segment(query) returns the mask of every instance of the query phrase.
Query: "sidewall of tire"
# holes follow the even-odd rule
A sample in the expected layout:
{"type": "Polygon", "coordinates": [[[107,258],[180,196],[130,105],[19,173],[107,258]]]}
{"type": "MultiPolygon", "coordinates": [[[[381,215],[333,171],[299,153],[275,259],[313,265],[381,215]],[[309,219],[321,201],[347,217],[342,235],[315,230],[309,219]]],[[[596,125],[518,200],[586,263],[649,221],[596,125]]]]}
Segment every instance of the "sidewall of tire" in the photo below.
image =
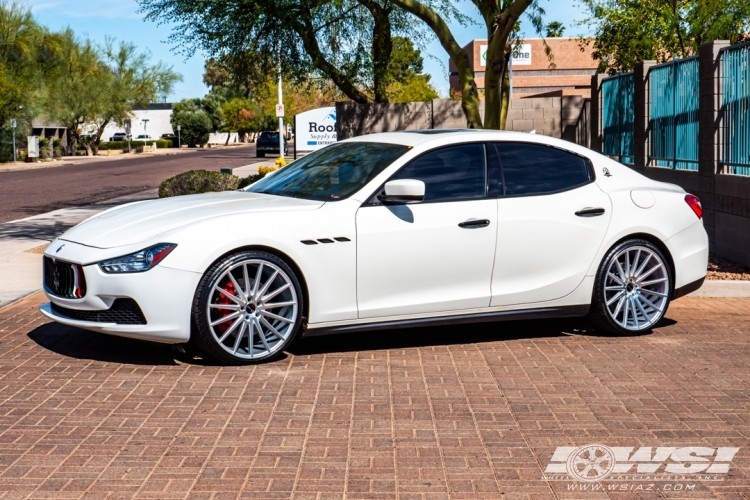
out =
{"type": "Polygon", "coordinates": [[[674,287],[674,279],[669,260],[662,250],[648,240],[635,238],[623,241],[609,250],[602,261],[597,272],[593,289],[591,311],[588,317],[594,325],[616,335],[635,335],[648,332],[662,321],[666,314],[670,305],[674,287]],[[662,317],[655,323],[651,327],[635,331],[625,329],[612,319],[607,309],[604,291],[605,281],[605,274],[613,258],[624,249],[633,246],[645,246],[658,254],[666,268],[669,281],[668,299],[662,317]]]}
{"type": "Polygon", "coordinates": [[[275,255],[263,251],[248,250],[237,252],[226,256],[211,266],[205,273],[198,286],[194,297],[192,309],[192,324],[191,341],[205,354],[211,358],[227,364],[252,364],[270,361],[280,356],[284,351],[294,340],[301,328],[305,309],[304,298],[298,277],[288,264],[275,255]],[[297,309],[298,313],[291,333],[281,347],[275,352],[269,356],[257,359],[246,359],[233,356],[222,348],[218,343],[211,332],[208,322],[206,309],[214,283],[228,268],[242,261],[251,259],[265,260],[281,268],[289,277],[294,287],[298,303],[297,309]]]}

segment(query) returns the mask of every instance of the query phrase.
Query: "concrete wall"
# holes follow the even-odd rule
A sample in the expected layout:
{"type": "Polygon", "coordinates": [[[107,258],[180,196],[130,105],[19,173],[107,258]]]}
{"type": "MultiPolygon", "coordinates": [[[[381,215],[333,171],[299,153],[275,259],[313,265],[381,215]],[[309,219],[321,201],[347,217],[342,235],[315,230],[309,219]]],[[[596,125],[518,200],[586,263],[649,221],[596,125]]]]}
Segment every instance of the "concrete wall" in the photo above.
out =
{"type": "MultiPolygon", "coordinates": [[[[338,140],[373,133],[402,130],[460,128],[466,128],[467,124],[460,101],[440,99],[429,102],[375,104],[360,104],[349,102],[336,103],[337,119],[336,126],[338,140]]],[[[584,100],[579,96],[512,99],[507,120],[506,130],[526,132],[536,130],[536,133],[561,138],[566,129],[571,141],[575,134],[571,127],[579,117],[584,100]]],[[[484,118],[484,100],[480,104],[480,113],[484,118]]]]}
{"type": "MultiPolygon", "coordinates": [[[[643,61],[634,68],[635,85],[634,96],[635,111],[634,132],[634,162],[633,169],[652,179],[675,184],[700,197],[704,210],[704,224],[709,237],[711,251],[734,261],[750,266],[750,177],[726,174],[720,166],[721,126],[719,50],[728,45],[728,41],[715,41],[701,46],[699,52],[699,124],[698,147],[699,165],[698,172],[648,166],[649,138],[648,101],[646,97],[648,69],[655,61],[643,61]]],[[[601,151],[602,133],[599,98],[601,87],[601,74],[592,78],[592,96],[590,117],[592,132],[592,149],[601,151]]]]}

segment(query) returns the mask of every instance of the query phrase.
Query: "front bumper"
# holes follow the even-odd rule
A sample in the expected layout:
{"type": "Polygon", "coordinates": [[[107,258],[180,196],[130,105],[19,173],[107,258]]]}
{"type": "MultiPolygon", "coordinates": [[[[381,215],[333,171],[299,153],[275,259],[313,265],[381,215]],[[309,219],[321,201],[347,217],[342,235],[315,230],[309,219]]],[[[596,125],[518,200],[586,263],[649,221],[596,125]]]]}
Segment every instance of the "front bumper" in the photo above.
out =
{"type": "Polygon", "coordinates": [[[139,306],[146,320],[144,325],[121,324],[104,322],[82,321],[68,317],[53,309],[49,303],[43,305],[39,308],[44,315],[60,323],[102,333],[164,343],[184,343],[190,339],[191,308],[194,294],[202,274],[159,266],[142,273],[116,274],[107,274],[101,271],[97,264],[83,266],[87,287],[86,295],[80,299],[70,299],[54,296],[45,286],[44,291],[51,302],[65,308],[84,311],[104,311],[110,308],[117,298],[132,298],[139,306]]]}

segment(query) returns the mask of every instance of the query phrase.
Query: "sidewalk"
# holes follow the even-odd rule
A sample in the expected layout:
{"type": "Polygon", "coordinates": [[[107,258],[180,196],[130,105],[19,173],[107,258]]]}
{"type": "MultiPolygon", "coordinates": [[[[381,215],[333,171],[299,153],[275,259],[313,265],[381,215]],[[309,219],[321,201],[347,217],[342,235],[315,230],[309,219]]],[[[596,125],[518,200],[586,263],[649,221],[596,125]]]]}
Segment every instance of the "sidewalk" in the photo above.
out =
{"type": "Polygon", "coordinates": [[[41,286],[42,274],[41,255],[45,247],[56,237],[87,218],[99,212],[121,204],[158,197],[157,189],[147,191],[117,198],[93,205],[62,209],[35,216],[0,224],[0,308],[39,290],[41,286]]]}
{"type": "MultiPolygon", "coordinates": [[[[41,289],[42,272],[41,255],[48,243],[70,228],[99,212],[128,202],[158,198],[158,189],[152,189],[146,191],[105,201],[92,205],[62,209],[18,220],[0,223],[0,308],[8,305],[41,289]]],[[[239,177],[245,177],[258,173],[259,166],[274,166],[273,160],[263,160],[233,169],[233,173],[239,177]]],[[[103,161],[108,161],[108,157],[103,157],[103,161]]]]}

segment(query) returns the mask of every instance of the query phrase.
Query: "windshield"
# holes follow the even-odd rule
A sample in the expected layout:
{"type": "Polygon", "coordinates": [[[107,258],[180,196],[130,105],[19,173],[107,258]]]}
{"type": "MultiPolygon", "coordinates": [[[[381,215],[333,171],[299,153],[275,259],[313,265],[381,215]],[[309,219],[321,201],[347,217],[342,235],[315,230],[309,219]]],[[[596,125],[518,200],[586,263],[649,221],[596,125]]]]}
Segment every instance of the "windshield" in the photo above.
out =
{"type": "Polygon", "coordinates": [[[330,201],[346,198],[360,189],[393,162],[409,150],[408,146],[382,143],[360,142],[350,142],[330,145],[293,162],[288,166],[251,186],[246,191],[322,201],[330,201]]]}

